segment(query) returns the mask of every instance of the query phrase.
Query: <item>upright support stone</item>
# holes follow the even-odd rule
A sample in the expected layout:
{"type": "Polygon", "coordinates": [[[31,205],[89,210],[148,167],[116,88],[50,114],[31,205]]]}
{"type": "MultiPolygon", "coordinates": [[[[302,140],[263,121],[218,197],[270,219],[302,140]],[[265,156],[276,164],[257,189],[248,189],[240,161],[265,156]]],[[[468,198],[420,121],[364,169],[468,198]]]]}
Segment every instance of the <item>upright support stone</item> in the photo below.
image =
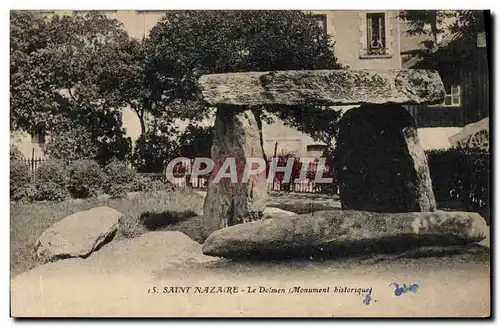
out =
{"type": "Polygon", "coordinates": [[[343,209],[379,212],[411,212],[434,211],[436,207],[426,156],[419,142],[418,134],[412,116],[401,105],[395,104],[380,105],[370,104],[346,112],[340,123],[336,154],[336,168],[340,184],[340,196],[343,209]]]}
{"type": "Polygon", "coordinates": [[[266,206],[267,188],[267,183],[265,171],[261,174],[249,178],[247,183],[241,180],[243,170],[247,162],[247,158],[264,158],[264,152],[262,144],[261,126],[260,119],[255,111],[242,109],[236,106],[226,106],[217,108],[211,157],[215,164],[215,168],[209,180],[207,194],[204,204],[204,213],[203,217],[204,235],[206,237],[216,230],[238,224],[261,219],[266,206]],[[214,183],[214,179],[218,171],[222,166],[226,158],[234,158],[238,172],[238,183],[231,183],[231,178],[223,178],[218,183],[214,183]]]}

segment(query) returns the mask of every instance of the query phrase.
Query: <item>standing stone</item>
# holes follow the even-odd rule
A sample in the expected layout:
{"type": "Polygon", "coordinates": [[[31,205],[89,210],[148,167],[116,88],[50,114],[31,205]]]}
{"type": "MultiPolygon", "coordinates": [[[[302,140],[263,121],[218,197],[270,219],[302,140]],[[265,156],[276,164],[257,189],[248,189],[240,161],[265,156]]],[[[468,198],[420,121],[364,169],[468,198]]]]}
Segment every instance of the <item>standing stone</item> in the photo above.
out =
{"type": "Polygon", "coordinates": [[[361,210],[375,212],[411,212],[432,211],[436,210],[436,205],[426,156],[419,142],[418,135],[413,118],[401,105],[395,104],[377,105],[371,104],[347,111],[340,122],[336,156],[336,169],[340,185],[340,197],[343,209],[350,210],[361,210]]]}
{"type": "Polygon", "coordinates": [[[217,109],[214,131],[214,136],[211,151],[211,156],[215,166],[209,180],[207,195],[205,199],[203,220],[204,230],[204,236],[206,237],[216,230],[238,224],[257,220],[262,218],[266,206],[267,188],[266,172],[252,177],[245,183],[241,181],[247,158],[265,158],[262,144],[261,123],[257,113],[251,110],[240,109],[240,107],[226,106],[217,109]],[[212,182],[218,171],[222,166],[226,158],[234,158],[238,169],[238,183],[231,183],[231,178],[224,178],[218,183],[212,182]]]}

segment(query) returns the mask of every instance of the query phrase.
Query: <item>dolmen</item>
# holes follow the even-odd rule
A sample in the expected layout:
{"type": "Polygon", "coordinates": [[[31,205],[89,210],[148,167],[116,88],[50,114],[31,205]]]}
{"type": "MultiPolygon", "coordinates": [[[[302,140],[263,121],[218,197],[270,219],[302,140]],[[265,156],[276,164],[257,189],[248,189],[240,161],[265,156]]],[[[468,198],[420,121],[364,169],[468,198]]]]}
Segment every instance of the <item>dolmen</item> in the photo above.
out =
{"type": "Polygon", "coordinates": [[[247,182],[232,183],[224,178],[215,182],[211,174],[204,205],[203,226],[206,239],[203,250],[206,255],[226,257],[257,256],[291,257],[309,255],[320,250],[338,254],[349,248],[362,248],[369,252],[376,248],[388,251],[394,242],[415,247],[436,244],[452,245],[478,242],[486,237],[486,223],[479,214],[463,212],[436,212],[436,204],[426,156],[420,144],[414,120],[404,106],[410,104],[435,104],[443,102],[445,90],[439,74],[432,70],[305,70],[299,71],[251,72],[204,75],[198,81],[199,92],[206,104],[217,109],[211,155],[216,167],[221,168],[226,158],[235,158],[237,167],[244,166],[249,158],[264,157],[260,110],[277,106],[296,106],[316,104],[324,107],[354,105],[360,106],[349,110],[341,117],[336,147],[335,168],[339,184],[342,210],[326,211],[320,213],[263,219],[266,205],[267,181],[265,174],[259,174],[247,182]]]}

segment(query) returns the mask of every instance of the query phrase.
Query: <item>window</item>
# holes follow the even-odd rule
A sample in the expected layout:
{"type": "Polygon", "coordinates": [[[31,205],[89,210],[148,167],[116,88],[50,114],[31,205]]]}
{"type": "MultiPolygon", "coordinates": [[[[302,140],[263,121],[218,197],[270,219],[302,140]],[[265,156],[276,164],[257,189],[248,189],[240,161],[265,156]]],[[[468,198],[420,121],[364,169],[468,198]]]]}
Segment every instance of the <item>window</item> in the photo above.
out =
{"type": "Polygon", "coordinates": [[[31,143],[34,144],[45,144],[45,136],[46,136],[44,131],[40,129],[40,130],[37,131],[31,134],[31,143]]]}
{"type": "Polygon", "coordinates": [[[447,94],[445,95],[445,99],[443,105],[443,106],[450,107],[460,107],[461,103],[461,94],[460,85],[451,85],[450,89],[448,90],[447,88],[447,94]]]}
{"type": "Polygon", "coordinates": [[[385,13],[368,13],[366,14],[367,30],[367,55],[387,55],[386,42],[385,13]]]}
{"type": "Polygon", "coordinates": [[[486,47],[486,37],[485,32],[478,32],[477,37],[477,47],[481,48],[486,47]]]}
{"type": "Polygon", "coordinates": [[[461,105],[461,90],[460,85],[450,85],[446,86],[445,84],[446,93],[445,98],[443,103],[435,105],[431,105],[431,107],[460,107],[461,105]]]}
{"type": "Polygon", "coordinates": [[[326,34],[327,32],[327,19],[326,15],[314,15],[315,19],[316,18],[318,25],[322,31],[326,34]]]}

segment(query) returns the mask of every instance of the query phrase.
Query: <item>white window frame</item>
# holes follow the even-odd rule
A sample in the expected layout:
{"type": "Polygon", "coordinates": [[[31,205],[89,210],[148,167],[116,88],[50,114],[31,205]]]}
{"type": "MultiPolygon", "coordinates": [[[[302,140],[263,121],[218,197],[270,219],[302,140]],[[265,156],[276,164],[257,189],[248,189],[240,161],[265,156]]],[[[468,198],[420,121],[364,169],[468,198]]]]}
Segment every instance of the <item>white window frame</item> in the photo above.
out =
{"type": "Polygon", "coordinates": [[[452,84],[450,87],[450,92],[445,94],[445,98],[441,104],[433,105],[430,107],[461,107],[462,103],[461,98],[461,85],[459,84],[452,84]],[[447,99],[449,99],[449,104],[446,103],[447,99]]]}
{"type": "Polygon", "coordinates": [[[360,59],[392,58],[393,54],[393,49],[394,44],[393,35],[395,33],[393,30],[393,22],[394,16],[393,11],[375,10],[368,11],[359,11],[359,29],[360,59]],[[384,14],[385,34],[385,50],[384,54],[368,54],[369,45],[368,44],[368,25],[367,14],[384,14]]]}

